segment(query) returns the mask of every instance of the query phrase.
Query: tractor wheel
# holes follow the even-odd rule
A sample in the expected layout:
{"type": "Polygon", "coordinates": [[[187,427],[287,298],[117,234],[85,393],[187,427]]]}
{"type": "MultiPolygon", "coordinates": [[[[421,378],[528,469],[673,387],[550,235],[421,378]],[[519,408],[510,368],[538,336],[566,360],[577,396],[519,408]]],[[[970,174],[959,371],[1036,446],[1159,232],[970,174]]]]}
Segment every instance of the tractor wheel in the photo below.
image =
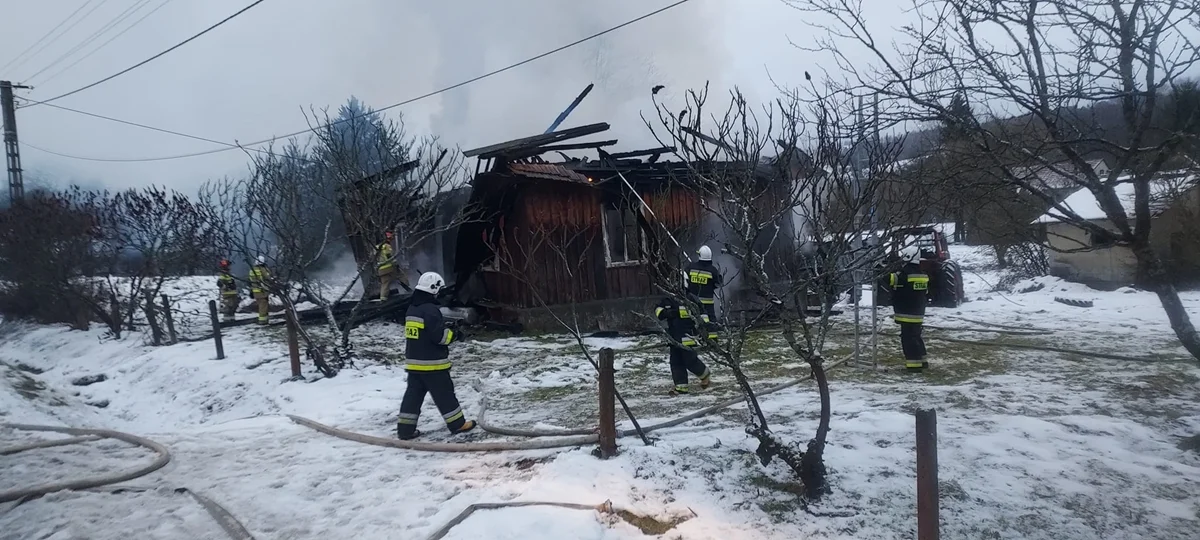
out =
{"type": "Polygon", "coordinates": [[[962,303],[962,284],[961,271],[957,263],[953,261],[946,261],[938,266],[934,294],[934,305],[938,307],[956,308],[962,303]]]}

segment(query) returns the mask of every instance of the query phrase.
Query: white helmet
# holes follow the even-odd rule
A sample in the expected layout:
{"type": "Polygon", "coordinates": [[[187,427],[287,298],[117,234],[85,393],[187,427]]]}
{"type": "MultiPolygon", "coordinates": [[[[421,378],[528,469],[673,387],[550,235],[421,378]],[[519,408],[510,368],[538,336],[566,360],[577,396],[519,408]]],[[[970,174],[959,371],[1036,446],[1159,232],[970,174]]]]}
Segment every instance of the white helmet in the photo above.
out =
{"type": "Polygon", "coordinates": [[[444,282],[442,276],[435,272],[426,272],[420,276],[415,289],[421,291],[436,295],[444,286],[444,282]]]}
{"type": "Polygon", "coordinates": [[[907,245],[902,248],[900,252],[901,261],[908,263],[919,263],[921,254],[918,246],[914,245],[907,245]]]}
{"type": "Polygon", "coordinates": [[[712,252],[710,248],[706,245],[702,245],[698,250],[699,258],[700,261],[712,261],[712,252]]]}
{"type": "Polygon", "coordinates": [[[256,259],[256,263],[259,265],[265,265],[266,263],[266,259],[264,255],[259,255],[256,259]]]}

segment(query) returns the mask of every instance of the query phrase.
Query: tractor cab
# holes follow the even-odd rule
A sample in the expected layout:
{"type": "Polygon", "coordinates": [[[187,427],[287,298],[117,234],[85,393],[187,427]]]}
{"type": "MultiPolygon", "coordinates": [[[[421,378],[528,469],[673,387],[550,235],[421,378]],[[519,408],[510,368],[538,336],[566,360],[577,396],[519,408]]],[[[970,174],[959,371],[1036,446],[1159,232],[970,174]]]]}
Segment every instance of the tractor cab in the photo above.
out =
{"type": "MultiPolygon", "coordinates": [[[[887,242],[888,249],[885,264],[887,268],[899,268],[899,252],[902,247],[914,245],[920,250],[920,266],[922,271],[931,277],[928,297],[930,305],[941,307],[957,307],[963,302],[965,297],[962,284],[961,269],[956,261],[951,260],[945,235],[933,227],[923,226],[899,229],[892,232],[887,242]]],[[[890,293],[880,300],[881,305],[890,304],[890,293]]]]}

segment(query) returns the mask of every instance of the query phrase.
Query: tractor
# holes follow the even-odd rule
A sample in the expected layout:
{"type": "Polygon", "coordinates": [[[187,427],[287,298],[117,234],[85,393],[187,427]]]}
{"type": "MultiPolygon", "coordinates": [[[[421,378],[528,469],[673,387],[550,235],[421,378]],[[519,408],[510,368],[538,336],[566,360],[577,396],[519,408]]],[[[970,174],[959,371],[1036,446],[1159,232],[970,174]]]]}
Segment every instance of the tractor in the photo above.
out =
{"type": "MultiPolygon", "coordinates": [[[[915,245],[920,249],[920,267],[930,278],[928,294],[929,306],[957,308],[964,300],[962,273],[958,263],[950,259],[945,235],[929,226],[922,226],[895,230],[887,243],[888,252],[884,261],[884,268],[899,268],[899,251],[902,246],[915,245]]],[[[880,279],[878,301],[880,305],[891,305],[891,292],[886,274],[880,279]]]]}

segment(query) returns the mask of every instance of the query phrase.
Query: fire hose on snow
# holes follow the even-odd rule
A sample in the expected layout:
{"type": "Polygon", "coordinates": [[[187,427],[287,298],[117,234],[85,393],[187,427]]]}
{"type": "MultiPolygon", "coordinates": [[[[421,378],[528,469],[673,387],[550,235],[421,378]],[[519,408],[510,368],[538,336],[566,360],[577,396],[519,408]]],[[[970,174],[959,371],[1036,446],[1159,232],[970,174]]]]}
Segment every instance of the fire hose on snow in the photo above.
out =
{"type": "Polygon", "coordinates": [[[112,438],[149,449],[158,455],[151,463],[136,469],[115,474],[50,483],[0,492],[0,503],[39,497],[56,491],[88,489],[126,481],[140,477],[160,469],[171,461],[171,455],[165,446],[145,438],[121,432],[103,429],[91,429],[19,424],[0,424],[0,426],[23,431],[52,432],[64,433],[75,436],[70,443],[55,441],[49,441],[7,449],[5,453],[13,453],[25,450],[85,442],[98,438],[112,438]]]}

